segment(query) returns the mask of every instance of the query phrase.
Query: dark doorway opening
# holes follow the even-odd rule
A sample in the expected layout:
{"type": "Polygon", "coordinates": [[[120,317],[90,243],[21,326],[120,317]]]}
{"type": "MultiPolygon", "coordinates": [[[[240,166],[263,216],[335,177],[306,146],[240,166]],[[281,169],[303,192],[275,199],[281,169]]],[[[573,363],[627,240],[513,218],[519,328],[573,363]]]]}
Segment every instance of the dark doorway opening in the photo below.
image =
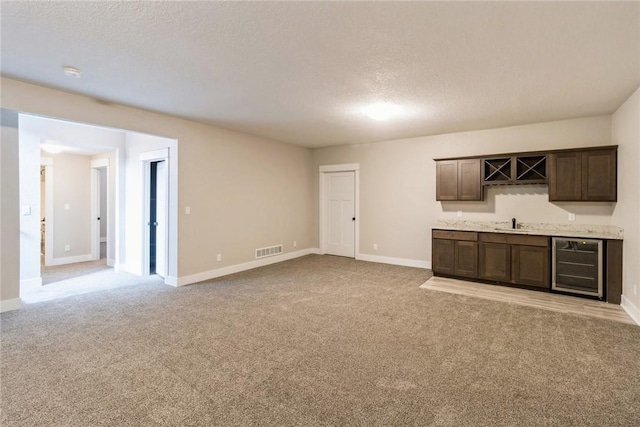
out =
{"type": "Polygon", "coordinates": [[[157,228],[158,224],[157,219],[157,182],[158,162],[150,162],[150,203],[149,210],[150,214],[149,219],[149,225],[150,229],[149,240],[150,244],[149,253],[149,274],[156,274],[157,234],[157,228]]]}

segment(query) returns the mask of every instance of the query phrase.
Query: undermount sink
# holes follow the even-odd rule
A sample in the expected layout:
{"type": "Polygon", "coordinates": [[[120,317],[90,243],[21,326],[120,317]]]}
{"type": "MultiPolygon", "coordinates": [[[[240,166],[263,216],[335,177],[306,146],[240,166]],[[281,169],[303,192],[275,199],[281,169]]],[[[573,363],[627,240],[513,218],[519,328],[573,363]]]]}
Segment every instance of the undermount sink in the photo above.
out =
{"type": "Polygon", "coordinates": [[[497,227],[492,230],[497,231],[505,232],[518,233],[526,233],[529,231],[521,229],[518,228],[514,229],[510,227],[497,227]]]}

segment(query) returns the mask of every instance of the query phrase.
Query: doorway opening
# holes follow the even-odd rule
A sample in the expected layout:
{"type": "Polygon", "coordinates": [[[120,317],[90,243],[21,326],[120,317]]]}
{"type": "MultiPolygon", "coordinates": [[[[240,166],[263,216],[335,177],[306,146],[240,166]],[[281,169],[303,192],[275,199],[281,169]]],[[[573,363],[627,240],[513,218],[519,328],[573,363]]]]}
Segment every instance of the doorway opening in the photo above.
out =
{"type": "Polygon", "coordinates": [[[141,153],[141,160],[145,169],[144,191],[145,196],[144,229],[144,237],[143,254],[144,264],[143,269],[144,275],[157,275],[166,279],[167,274],[169,223],[168,218],[169,198],[168,165],[169,155],[168,148],[151,152],[141,153]]]}
{"type": "Polygon", "coordinates": [[[110,216],[111,209],[110,204],[110,192],[111,194],[109,157],[105,157],[91,161],[91,259],[95,261],[102,260],[109,266],[113,267],[115,261],[108,257],[112,243],[110,238],[112,223],[110,216]]]}
{"type": "Polygon", "coordinates": [[[166,260],[167,214],[167,203],[166,160],[150,162],[149,196],[149,274],[156,274],[162,277],[166,277],[166,260]]]}
{"type": "Polygon", "coordinates": [[[143,207],[145,171],[138,158],[144,150],[165,151],[155,167],[157,186],[162,179],[164,184],[155,196],[159,205],[163,199],[167,208],[157,208],[156,221],[165,226],[156,232],[155,272],[163,272],[164,284],[177,286],[177,140],[130,131],[72,122],[21,113],[19,117],[19,193],[21,205],[20,230],[20,289],[22,301],[32,302],[95,291],[127,282],[131,276],[144,276],[143,265],[151,266],[143,258],[144,234],[141,228],[145,216],[143,207]],[[86,271],[100,263],[101,269],[86,271]],[[169,148],[176,150],[169,159],[169,148]],[[57,277],[44,277],[55,272],[57,277]]]}

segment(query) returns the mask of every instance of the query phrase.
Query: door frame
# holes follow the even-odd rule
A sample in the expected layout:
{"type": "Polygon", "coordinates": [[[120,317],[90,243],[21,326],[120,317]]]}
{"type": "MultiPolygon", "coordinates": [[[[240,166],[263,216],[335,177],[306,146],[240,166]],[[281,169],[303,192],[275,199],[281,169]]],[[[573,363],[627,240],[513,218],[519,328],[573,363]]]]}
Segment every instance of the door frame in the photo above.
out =
{"type": "MultiPolygon", "coordinates": [[[[141,167],[143,176],[142,180],[143,202],[142,228],[143,232],[142,245],[142,274],[146,276],[150,275],[150,241],[149,224],[150,214],[150,166],[152,162],[165,161],[166,169],[166,193],[167,197],[165,214],[167,219],[166,230],[164,242],[165,248],[165,264],[167,269],[166,276],[169,276],[169,238],[170,230],[169,226],[170,186],[170,178],[169,147],[157,150],[146,152],[140,154],[141,167]]],[[[165,281],[168,278],[164,277],[165,281]]]]}
{"type": "MultiPolygon", "coordinates": [[[[91,161],[91,260],[100,260],[100,223],[96,219],[100,214],[100,199],[101,195],[100,186],[100,169],[106,169],[107,206],[106,210],[108,215],[110,211],[110,199],[109,195],[111,190],[109,184],[109,158],[105,157],[91,161]]],[[[109,239],[108,221],[107,224],[106,258],[108,259],[109,248],[110,244],[109,239]]],[[[101,221],[105,220],[101,217],[101,221]]]]}
{"type": "Polygon", "coordinates": [[[54,197],[53,193],[54,187],[54,161],[53,157],[41,156],[40,163],[45,169],[45,202],[44,206],[41,206],[41,217],[45,217],[45,256],[44,265],[49,266],[53,265],[53,242],[54,208],[53,210],[54,197]]]}
{"type": "Polygon", "coordinates": [[[320,254],[326,254],[325,229],[325,221],[327,213],[325,207],[325,202],[327,197],[325,194],[325,186],[328,173],[339,172],[354,172],[354,186],[355,190],[354,201],[355,205],[354,209],[356,221],[355,220],[354,251],[354,256],[356,260],[360,259],[359,242],[360,229],[359,184],[359,163],[344,164],[319,165],[319,232],[320,254]]]}

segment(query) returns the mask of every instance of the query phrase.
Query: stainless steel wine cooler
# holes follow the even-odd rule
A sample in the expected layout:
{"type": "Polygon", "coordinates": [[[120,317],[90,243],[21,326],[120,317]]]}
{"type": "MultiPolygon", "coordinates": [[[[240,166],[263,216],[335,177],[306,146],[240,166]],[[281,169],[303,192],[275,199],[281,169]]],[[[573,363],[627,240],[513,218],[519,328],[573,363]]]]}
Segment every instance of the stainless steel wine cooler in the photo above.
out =
{"type": "Polygon", "coordinates": [[[603,240],[572,239],[568,238],[552,238],[552,290],[575,294],[592,296],[603,299],[603,240]]]}

